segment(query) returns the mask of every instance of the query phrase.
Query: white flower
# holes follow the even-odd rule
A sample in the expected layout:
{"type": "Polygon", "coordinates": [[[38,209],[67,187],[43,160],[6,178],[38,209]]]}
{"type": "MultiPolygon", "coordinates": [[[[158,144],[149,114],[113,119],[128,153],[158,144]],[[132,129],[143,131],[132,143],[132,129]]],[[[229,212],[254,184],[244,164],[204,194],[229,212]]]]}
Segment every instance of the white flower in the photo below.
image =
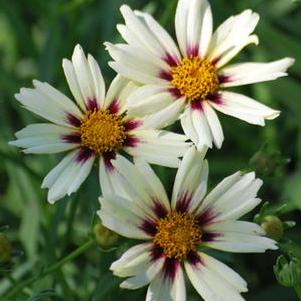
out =
{"type": "Polygon", "coordinates": [[[248,291],[246,282],[235,272],[224,264],[204,253],[203,248],[207,247],[230,252],[263,252],[268,249],[277,249],[275,241],[265,237],[263,229],[254,223],[237,220],[258,205],[261,201],[256,195],[262,184],[261,180],[256,178],[253,172],[245,174],[238,172],[226,178],[220,183],[206,196],[208,172],[208,164],[203,159],[205,152],[197,152],[193,146],[185,155],[177,173],[170,203],[162,184],[148,164],[141,160],[136,160],[135,165],[120,156],[113,164],[119,172],[119,189],[113,194],[100,198],[101,208],[98,213],[104,225],[110,229],[126,237],[146,241],[131,248],[118,260],[111,265],[111,269],[117,276],[130,278],[121,283],[121,288],[136,289],[149,284],[146,301],[186,301],[184,277],[184,271],[199,294],[207,301],[229,301],[244,300],[239,293],[248,291]]]}
{"type": "Polygon", "coordinates": [[[129,100],[129,114],[136,116],[150,115],[149,119],[156,119],[160,125],[164,126],[180,118],[183,129],[186,134],[195,144],[199,149],[203,144],[212,147],[212,141],[220,149],[224,138],[222,128],[215,110],[246,121],[251,124],[264,125],[266,119],[275,119],[280,113],[246,96],[237,93],[226,91],[226,88],[273,80],[286,75],[287,68],[293,64],[294,60],[290,58],[286,58],[268,63],[239,63],[234,65],[224,66],[249,44],[258,44],[258,37],[252,33],[257,25],[259,18],[258,14],[248,10],[231,17],[221,24],[214,33],[211,8],[207,0],[179,0],[175,18],[175,28],[179,48],[170,36],[149,14],[138,11],[133,12],[126,4],[121,7],[121,12],[125,20],[125,25],[118,24],[117,28],[127,44],[105,44],[111,56],[115,61],[108,63],[114,70],[126,77],[145,85],[132,94],[129,100]]]}
{"type": "Polygon", "coordinates": [[[179,159],[188,147],[185,136],[155,129],[154,123],[150,120],[129,117],[126,112],[128,96],[138,87],[133,83],[120,76],[116,77],[111,84],[105,96],[105,84],[99,66],[91,54],[86,57],[81,47],[76,45],[71,61],[63,59],[63,67],[67,81],[76,103],[48,84],[33,80],[34,89],[22,88],[16,98],[25,108],[51,122],[45,123],[33,124],[16,133],[17,140],[9,144],[23,148],[25,153],[33,153],[38,154],[68,152],[61,162],[47,175],[42,184],[42,188],[49,188],[48,200],[52,203],[66,195],[75,192],[88,176],[96,159],[99,159],[99,174],[101,187],[108,186],[114,173],[112,161],[120,151],[124,151],[133,156],[142,157],[150,163],[173,167],[177,167],[180,161],[179,159]]]}

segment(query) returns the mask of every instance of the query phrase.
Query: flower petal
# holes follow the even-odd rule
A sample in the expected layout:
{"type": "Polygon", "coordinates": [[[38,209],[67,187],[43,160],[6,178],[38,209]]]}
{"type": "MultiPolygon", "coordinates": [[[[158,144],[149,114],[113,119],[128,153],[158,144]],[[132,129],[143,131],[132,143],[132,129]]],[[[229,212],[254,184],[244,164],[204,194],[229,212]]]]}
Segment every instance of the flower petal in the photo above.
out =
{"type": "Polygon", "coordinates": [[[139,129],[134,132],[135,137],[137,137],[139,142],[135,147],[127,147],[125,150],[133,156],[141,158],[150,163],[155,164],[171,167],[177,167],[179,162],[179,157],[182,157],[185,152],[188,148],[189,144],[185,142],[187,138],[183,135],[171,133],[172,132],[154,130],[139,129]]]}
{"type": "Polygon", "coordinates": [[[149,236],[144,232],[139,227],[143,221],[143,215],[141,211],[136,207],[134,203],[126,199],[116,195],[107,195],[103,198],[99,198],[101,205],[101,209],[97,213],[101,219],[103,224],[108,228],[112,230],[125,237],[137,239],[149,239],[149,236]]]}
{"type": "Polygon", "coordinates": [[[204,300],[213,301],[219,300],[220,301],[226,301],[230,300],[237,301],[242,301],[244,300],[240,294],[240,292],[246,291],[246,285],[244,281],[234,272],[229,268],[206,255],[202,253],[199,253],[200,258],[202,263],[197,265],[192,265],[186,262],[185,263],[185,269],[188,276],[191,282],[194,287],[204,300]]]}
{"type": "Polygon", "coordinates": [[[76,143],[67,143],[64,139],[65,136],[72,133],[72,129],[69,128],[48,123],[43,124],[32,124],[24,128],[20,131],[16,133],[17,140],[9,142],[10,145],[13,145],[24,149],[24,153],[34,153],[38,154],[53,153],[57,153],[62,152],[76,148],[80,144],[76,143]]]}
{"type": "Polygon", "coordinates": [[[152,243],[143,243],[132,247],[124,253],[120,259],[112,263],[110,270],[112,270],[114,274],[120,277],[126,277],[133,276],[139,274],[143,272],[147,269],[150,264],[150,250],[152,246],[152,243]]]}
{"type": "Polygon", "coordinates": [[[203,104],[204,113],[208,122],[213,139],[214,143],[215,144],[217,148],[221,148],[224,138],[223,131],[219,120],[215,112],[212,108],[209,103],[205,101],[203,104]]]}
{"type": "Polygon", "coordinates": [[[120,115],[125,112],[128,106],[128,100],[130,95],[136,90],[138,86],[134,83],[125,78],[120,75],[117,75],[113,80],[109,88],[105,99],[104,108],[106,109],[110,109],[115,113],[119,114],[120,115]],[[112,106],[114,106],[117,108],[112,108],[112,106]]]}
{"type": "Polygon", "coordinates": [[[248,97],[241,94],[230,92],[222,92],[220,95],[221,102],[217,103],[211,102],[211,105],[217,110],[225,114],[238,118],[247,122],[253,124],[264,126],[265,124],[265,119],[271,120],[279,116],[280,112],[272,109],[260,103],[253,99],[248,97]]]}
{"type": "Polygon", "coordinates": [[[74,50],[72,57],[72,61],[65,59],[63,61],[63,66],[66,78],[69,85],[71,91],[79,106],[84,110],[89,110],[94,109],[95,104],[100,108],[104,104],[105,86],[104,80],[99,67],[97,63],[93,57],[90,54],[87,59],[80,45],[77,45],[74,50]]]}
{"type": "Polygon", "coordinates": [[[126,280],[120,284],[121,289],[122,288],[129,289],[137,289],[147,285],[148,284],[156,277],[162,268],[164,260],[160,257],[159,259],[149,265],[147,269],[141,273],[133,277],[126,280]]]}
{"type": "MultiPolygon", "coordinates": [[[[201,152],[196,151],[195,147],[193,145],[185,154],[177,172],[174,184],[172,198],[172,209],[179,207],[183,197],[186,195],[191,198],[195,191],[200,185],[205,186],[207,185],[207,176],[204,177],[203,172],[207,173],[207,171],[204,162],[204,158],[206,154],[207,148],[203,148],[201,152]],[[206,183],[201,183],[202,179],[206,181],[206,183]]],[[[194,205],[189,202],[187,205],[187,210],[190,210],[192,205],[194,208],[194,205]]],[[[199,199],[198,202],[199,202],[203,199],[199,199]]]]}
{"type": "Polygon", "coordinates": [[[159,77],[163,70],[168,70],[169,66],[163,61],[157,57],[148,52],[143,49],[131,45],[123,44],[118,44],[114,45],[110,43],[105,43],[106,48],[115,62],[109,62],[110,67],[114,69],[118,73],[125,77],[140,83],[148,84],[152,84],[165,83],[166,81],[159,77]]]}
{"type": "Polygon", "coordinates": [[[139,88],[134,92],[130,96],[128,100],[128,106],[129,114],[138,117],[143,117],[150,114],[153,114],[165,108],[174,103],[176,98],[169,90],[169,85],[146,85],[139,88]]]}
{"type": "Polygon", "coordinates": [[[178,119],[185,105],[185,101],[184,97],[178,99],[169,105],[165,108],[153,114],[151,114],[147,116],[143,119],[143,128],[155,128],[157,129],[164,128],[173,123],[178,119]]]}
{"type": "Polygon", "coordinates": [[[258,43],[257,37],[251,35],[255,28],[259,20],[259,15],[255,13],[250,10],[246,10],[238,15],[233,16],[229,18],[223,23],[221,24],[215,32],[212,37],[210,46],[209,51],[209,59],[215,62],[218,68],[222,67],[225,64],[237,54],[242,48],[251,43],[258,43]]]}
{"type": "Polygon", "coordinates": [[[250,211],[262,201],[256,197],[258,191],[262,184],[261,179],[255,179],[255,172],[251,172],[243,175],[236,173],[225,179],[215,188],[206,197],[198,209],[198,213],[204,212],[209,209],[212,209],[215,213],[214,222],[238,219],[240,217],[250,211]]]}
{"type": "Polygon", "coordinates": [[[163,276],[158,276],[154,278],[149,287],[147,292],[146,301],[186,301],[186,293],[185,282],[183,272],[181,267],[177,269],[174,279],[167,278],[163,278],[163,276]]]}
{"type": "Polygon", "coordinates": [[[32,112],[48,120],[57,124],[65,126],[72,127],[68,121],[67,117],[68,113],[71,114],[79,119],[81,119],[83,115],[78,108],[70,99],[60,92],[48,84],[44,83],[34,80],[33,82],[35,89],[22,88],[19,93],[15,95],[16,99],[27,109],[32,112]]]}
{"type": "Polygon", "coordinates": [[[267,63],[251,63],[253,62],[235,64],[224,68],[220,71],[221,76],[225,77],[229,80],[222,84],[223,87],[229,87],[245,85],[255,83],[269,81],[277,79],[277,78],[287,76],[287,69],[294,64],[294,59],[290,58],[283,58],[283,59],[267,63]]]}
{"type": "Polygon", "coordinates": [[[87,177],[91,170],[94,162],[95,156],[91,154],[90,156],[84,159],[79,160],[79,157],[81,150],[75,150],[65,156],[63,160],[54,168],[51,170],[45,178],[42,184],[42,188],[49,188],[48,196],[48,200],[51,204],[55,202],[66,195],[70,195],[77,190],[87,177]]]}

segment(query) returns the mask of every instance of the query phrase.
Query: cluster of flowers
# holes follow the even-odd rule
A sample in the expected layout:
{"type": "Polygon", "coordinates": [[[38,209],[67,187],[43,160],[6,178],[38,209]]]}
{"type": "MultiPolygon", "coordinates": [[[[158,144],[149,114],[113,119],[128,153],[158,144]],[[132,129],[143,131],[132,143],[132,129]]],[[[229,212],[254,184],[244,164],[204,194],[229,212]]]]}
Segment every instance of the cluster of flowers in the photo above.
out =
{"type": "Polygon", "coordinates": [[[81,47],[76,45],[71,60],[63,59],[63,69],[75,102],[48,84],[33,80],[34,88],[22,88],[16,98],[25,108],[51,122],[30,125],[16,133],[17,140],[9,143],[24,149],[24,153],[50,153],[69,152],[62,160],[44,179],[42,187],[49,189],[48,200],[52,203],[76,191],[88,176],[96,160],[99,167],[99,177],[102,194],[98,214],[105,226],[123,236],[146,241],[130,249],[117,261],[112,264],[111,269],[117,276],[130,278],[121,283],[121,288],[136,289],[149,284],[146,301],[186,301],[184,270],[197,292],[207,301],[228,300],[244,300],[240,293],[248,291],[246,283],[235,271],[201,251],[206,247],[231,252],[263,252],[268,249],[277,249],[276,242],[266,237],[261,227],[254,223],[237,220],[262,202],[256,195],[263,182],[252,173],[237,172],[226,178],[207,195],[208,163],[204,158],[208,149],[214,145],[220,149],[224,138],[222,128],[215,110],[263,127],[266,119],[276,118],[280,113],[242,94],[226,91],[231,87],[272,80],[287,75],[286,69],[293,64],[293,59],[287,58],[268,63],[242,63],[226,66],[246,45],[258,42],[258,38],[253,32],[259,20],[259,15],[249,10],[229,18],[214,31],[210,4],[205,0],[179,0],[175,18],[175,28],[178,46],[171,37],[149,14],[131,10],[126,4],[120,8],[126,24],[119,24],[117,28],[126,43],[114,45],[110,43],[105,44],[113,60],[109,65],[118,73],[106,93],[105,84],[99,66],[90,54],[86,57],[81,47]],[[165,189],[148,163],[178,168],[170,201],[165,189]],[[180,119],[184,135],[161,130],[180,119]],[[133,156],[133,162],[128,160],[123,153],[133,156]]]}

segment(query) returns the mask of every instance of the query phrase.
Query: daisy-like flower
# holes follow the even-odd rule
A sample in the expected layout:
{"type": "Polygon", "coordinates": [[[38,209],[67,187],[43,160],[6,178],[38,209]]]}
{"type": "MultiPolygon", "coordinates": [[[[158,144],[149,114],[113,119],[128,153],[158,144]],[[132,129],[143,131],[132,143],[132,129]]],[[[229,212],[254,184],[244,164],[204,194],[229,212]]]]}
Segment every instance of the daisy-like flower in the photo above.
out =
{"type": "Polygon", "coordinates": [[[146,241],[131,248],[118,260],[111,265],[111,269],[117,276],[130,278],[121,283],[121,288],[136,289],[149,284],[146,301],[186,301],[184,277],[184,271],[199,294],[207,301],[229,301],[244,300],[239,293],[248,291],[246,282],[235,272],[224,264],[205,253],[205,247],[231,252],[263,252],[268,249],[277,249],[275,241],[265,237],[263,229],[255,223],[236,220],[258,205],[261,201],[256,195],[262,184],[261,180],[256,178],[253,172],[245,174],[238,172],[226,178],[220,183],[206,196],[208,172],[208,164],[203,159],[205,152],[199,153],[193,146],[185,155],[177,173],[170,203],[163,186],[149,165],[142,160],[137,160],[134,165],[124,158],[120,157],[113,163],[119,172],[119,190],[113,195],[106,195],[100,199],[101,207],[98,214],[106,227],[126,237],[146,241]]]}
{"type": "Polygon", "coordinates": [[[179,159],[188,147],[185,136],[155,129],[153,125],[153,120],[129,117],[126,112],[128,96],[138,87],[133,83],[118,75],[111,84],[105,96],[105,84],[99,66],[91,54],[86,57],[81,47],[77,45],[74,50],[72,60],[63,59],[63,67],[67,81],[76,103],[48,84],[33,80],[34,89],[22,88],[16,98],[25,108],[51,122],[34,124],[28,126],[16,133],[17,140],[9,144],[23,148],[25,153],[32,153],[39,154],[69,151],[59,164],[47,175],[42,184],[42,188],[49,188],[48,200],[52,203],[66,195],[75,192],[88,176],[96,159],[99,159],[99,176],[101,186],[109,187],[114,174],[114,169],[112,163],[117,153],[124,152],[136,157],[142,157],[150,163],[173,167],[177,167],[180,161],[179,159]]]}
{"type": "Polygon", "coordinates": [[[167,125],[180,117],[182,126],[185,133],[195,144],[199,149],[203,144],[212,147],[212,141],[220,149],[224,138],[222,128],[215,110],[243,120],[249,123],[263,126],[266,119],[275,119],[280,112],[272,109],[246,96],[226,90],[227,88],[272,80],[287,75],[286,70],[295,60],[287,58],[268,63],[258,63],[248,62],[226,66],[244,47],[250,44],[258,44],[258,37],[252,33],[257,25],[259,18],[258,14],[246,9],[241,14],[230,17],[213,32],[213,26],[211,8],[207,0],[179,0],[175,18],[175,29],[179,48],[170,36],[149,14],[138,11],[133,12],[127,5],[121,6],[121,12],[125,20],[125,25],[119,24],[117,28],[127,44],[105,44],[111,56],[115,61],[109,63],[114,70],[126,77],[145,85],[131,96],[129,100],[129,113],[135,116],[151,115],[153,119],[157,119],[160,125],[167,125]]]}

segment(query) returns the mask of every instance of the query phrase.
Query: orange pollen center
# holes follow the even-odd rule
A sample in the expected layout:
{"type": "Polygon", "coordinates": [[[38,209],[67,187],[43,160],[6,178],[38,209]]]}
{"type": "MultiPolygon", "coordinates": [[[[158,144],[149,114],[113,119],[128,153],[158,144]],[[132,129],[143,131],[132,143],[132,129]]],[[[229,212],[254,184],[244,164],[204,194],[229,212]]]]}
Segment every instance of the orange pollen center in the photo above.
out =
{"type": "Polygon", "coordinates": [[[96,153],[115,152],[119,150],[123,145],[126,138],[126,133],[121,118],[117,114],[113,114],[106,110],[101,110],[97,111],[95,110],[87,113],[80,127],[81,139],[81,145],[88,148],[92,150],[96,153]]]}
{"type": "Polygon", "coordinates": [[[162,248],[165,256],[169,258],[174,258],[180,260],[185,259],[188,253],[192,251],[196,251],[198,246],[201,241],[202,232],[200,228],[194,218],[190,214],[171,211],[166,217],[159,220],[156,226],[157,232],[154,238],[154,243],[162,248]]]}
{"type": "Polygon", "coordinates": [[[210,95],[214,94],[218,89],[219,85],[219,81],[217,71],[215,66],[207,59],[202,59],[199,57],[184,57],[178,66],[172,67],[171,71],[172,77],[172,85],[179,90],[181,94],[185,96],[189,101],[198,100],[204,100],[210,95]]]}

